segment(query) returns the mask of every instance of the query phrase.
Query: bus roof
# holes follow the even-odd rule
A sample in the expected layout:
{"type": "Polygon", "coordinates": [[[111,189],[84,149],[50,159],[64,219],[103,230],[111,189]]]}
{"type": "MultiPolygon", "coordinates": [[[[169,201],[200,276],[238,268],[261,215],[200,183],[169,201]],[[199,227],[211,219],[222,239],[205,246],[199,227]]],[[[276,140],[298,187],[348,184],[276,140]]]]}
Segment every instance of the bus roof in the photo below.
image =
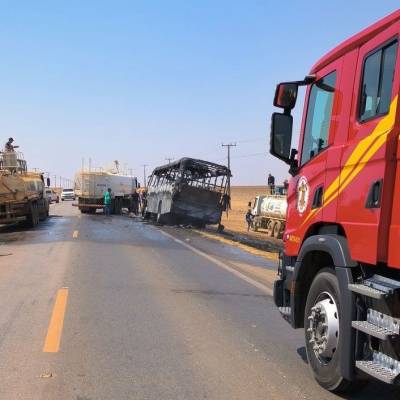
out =
{"type": "Polygon", "coordinates": [[[342,56],[348,52],[360,46],[378,34],[389,26],[400,20],[400,10],[397,10],[358,33],[349,38],[329,52],[318,61],[312,68],[310,72],[311,74],[315,73],[336,59],[342,56]]]}
{"type": "Polygon", "coordinates": [[[158,167],[154,169],[153,174],[157,175],[161,173],[172,169],[179,170],[187,170],[196,171],[201,173],[205,173],[210,172],[213,176],[230,175],[229,169],[225,166],[210,162],[202,160],[185,157],[180,159],[164,165],[158,167]]]}

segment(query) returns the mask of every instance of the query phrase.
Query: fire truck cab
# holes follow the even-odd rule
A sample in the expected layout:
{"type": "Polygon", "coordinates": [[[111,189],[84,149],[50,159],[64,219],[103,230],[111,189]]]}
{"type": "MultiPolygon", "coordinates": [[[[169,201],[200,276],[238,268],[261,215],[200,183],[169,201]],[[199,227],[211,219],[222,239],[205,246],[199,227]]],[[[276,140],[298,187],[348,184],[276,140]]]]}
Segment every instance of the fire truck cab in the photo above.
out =
{"type": "Polygon", "coordinates": [[[303,80],[281,83],[277,87],[273,104],[284,111],[272,114],[270,145],[270,152],[288,164],[292,177],[289,184],[286,228],[284,234],[284,251],[280,258],[279,279],[275,282],[274,299],[282,314],[294,328],[304,328],[307,357],[314,375],[319,384],[331,391],[342,391],[372,377],[390,384],[400,383],[400,116],[398,98],[400,87],[400,56],[399,52],[400,14],[399,10],[344,42],[319,60],[303,80]],[[292,149],[292,110],[295,106],[299,86],[307,86],[299,143],[297,149],[292,149]]]}

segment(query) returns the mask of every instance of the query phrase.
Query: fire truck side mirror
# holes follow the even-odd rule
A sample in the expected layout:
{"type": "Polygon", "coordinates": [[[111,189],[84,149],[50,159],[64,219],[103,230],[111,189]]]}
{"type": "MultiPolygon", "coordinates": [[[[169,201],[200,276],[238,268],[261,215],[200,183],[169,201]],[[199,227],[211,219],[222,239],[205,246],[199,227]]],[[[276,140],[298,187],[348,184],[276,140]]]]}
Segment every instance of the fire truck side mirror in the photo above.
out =
{"type": "Polygon", "coordinates": [[[289,164],[291,163],[291,145],[292,139],[293,117],[289,114],[274,113],[273,112],[271,122],[270,152],[270,153],[276,157],[280,159],[289,164]]]}
{"type": "Polygon", "coordinates": [[[286,110],[290,110],[294,108],[296,103],[298,91],[298,84],[293,82],[287,83],[281,83],[277,85],[275,93],[274,102],[274,106],[285,109],[286,110]]]}
{"type": "Polygon", "coordinates": [[[47,187],[50,187],[50,182],[51,184],[50,179],[48,176],[46,180],[47,187]]]}

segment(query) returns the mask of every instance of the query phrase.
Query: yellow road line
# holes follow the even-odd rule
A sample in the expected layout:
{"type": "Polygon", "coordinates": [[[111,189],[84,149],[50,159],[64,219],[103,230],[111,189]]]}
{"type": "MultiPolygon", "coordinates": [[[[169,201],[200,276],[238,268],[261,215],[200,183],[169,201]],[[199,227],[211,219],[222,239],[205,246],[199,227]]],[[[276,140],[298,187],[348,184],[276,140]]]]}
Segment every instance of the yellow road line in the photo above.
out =
{"type": "Polygon", "coordinates": [[[62,288],[58,290],[56,299],[53,310],[52,316],[49,324],[46,338],[45,343],[43,348],[43,352],[55,353],[59,351],[60,345],[66,308],[68,295],[68,288],[62,288]]]}
{"type": "Polygon", "coordinates": [[[74,237],[72,238],[78,238],[79,234],[79,232],[80,231],[76,230],[74,231],[72,236],[74,237]]]}

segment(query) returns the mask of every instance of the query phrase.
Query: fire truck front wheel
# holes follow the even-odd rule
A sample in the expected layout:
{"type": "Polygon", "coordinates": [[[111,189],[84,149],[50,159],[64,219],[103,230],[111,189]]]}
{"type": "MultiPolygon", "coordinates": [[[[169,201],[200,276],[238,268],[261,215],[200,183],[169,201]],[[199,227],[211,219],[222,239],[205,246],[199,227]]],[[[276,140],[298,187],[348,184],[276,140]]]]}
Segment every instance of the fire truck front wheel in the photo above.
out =
{"type": "Polygon", "coordinates": [[[339,392],[348,390],[350,386],[350,382],[343,378],[341,374],[340,363],[340,353],[341,339],[339,331],[341,312],[339,284],[333,269],[328,268],[324,268],[317,274],[312,283],[307,297],[304,320],[305,334],[305,340],[307,356],[310,366],[318,383],[326,389],[335,392],[339,392]]]}

